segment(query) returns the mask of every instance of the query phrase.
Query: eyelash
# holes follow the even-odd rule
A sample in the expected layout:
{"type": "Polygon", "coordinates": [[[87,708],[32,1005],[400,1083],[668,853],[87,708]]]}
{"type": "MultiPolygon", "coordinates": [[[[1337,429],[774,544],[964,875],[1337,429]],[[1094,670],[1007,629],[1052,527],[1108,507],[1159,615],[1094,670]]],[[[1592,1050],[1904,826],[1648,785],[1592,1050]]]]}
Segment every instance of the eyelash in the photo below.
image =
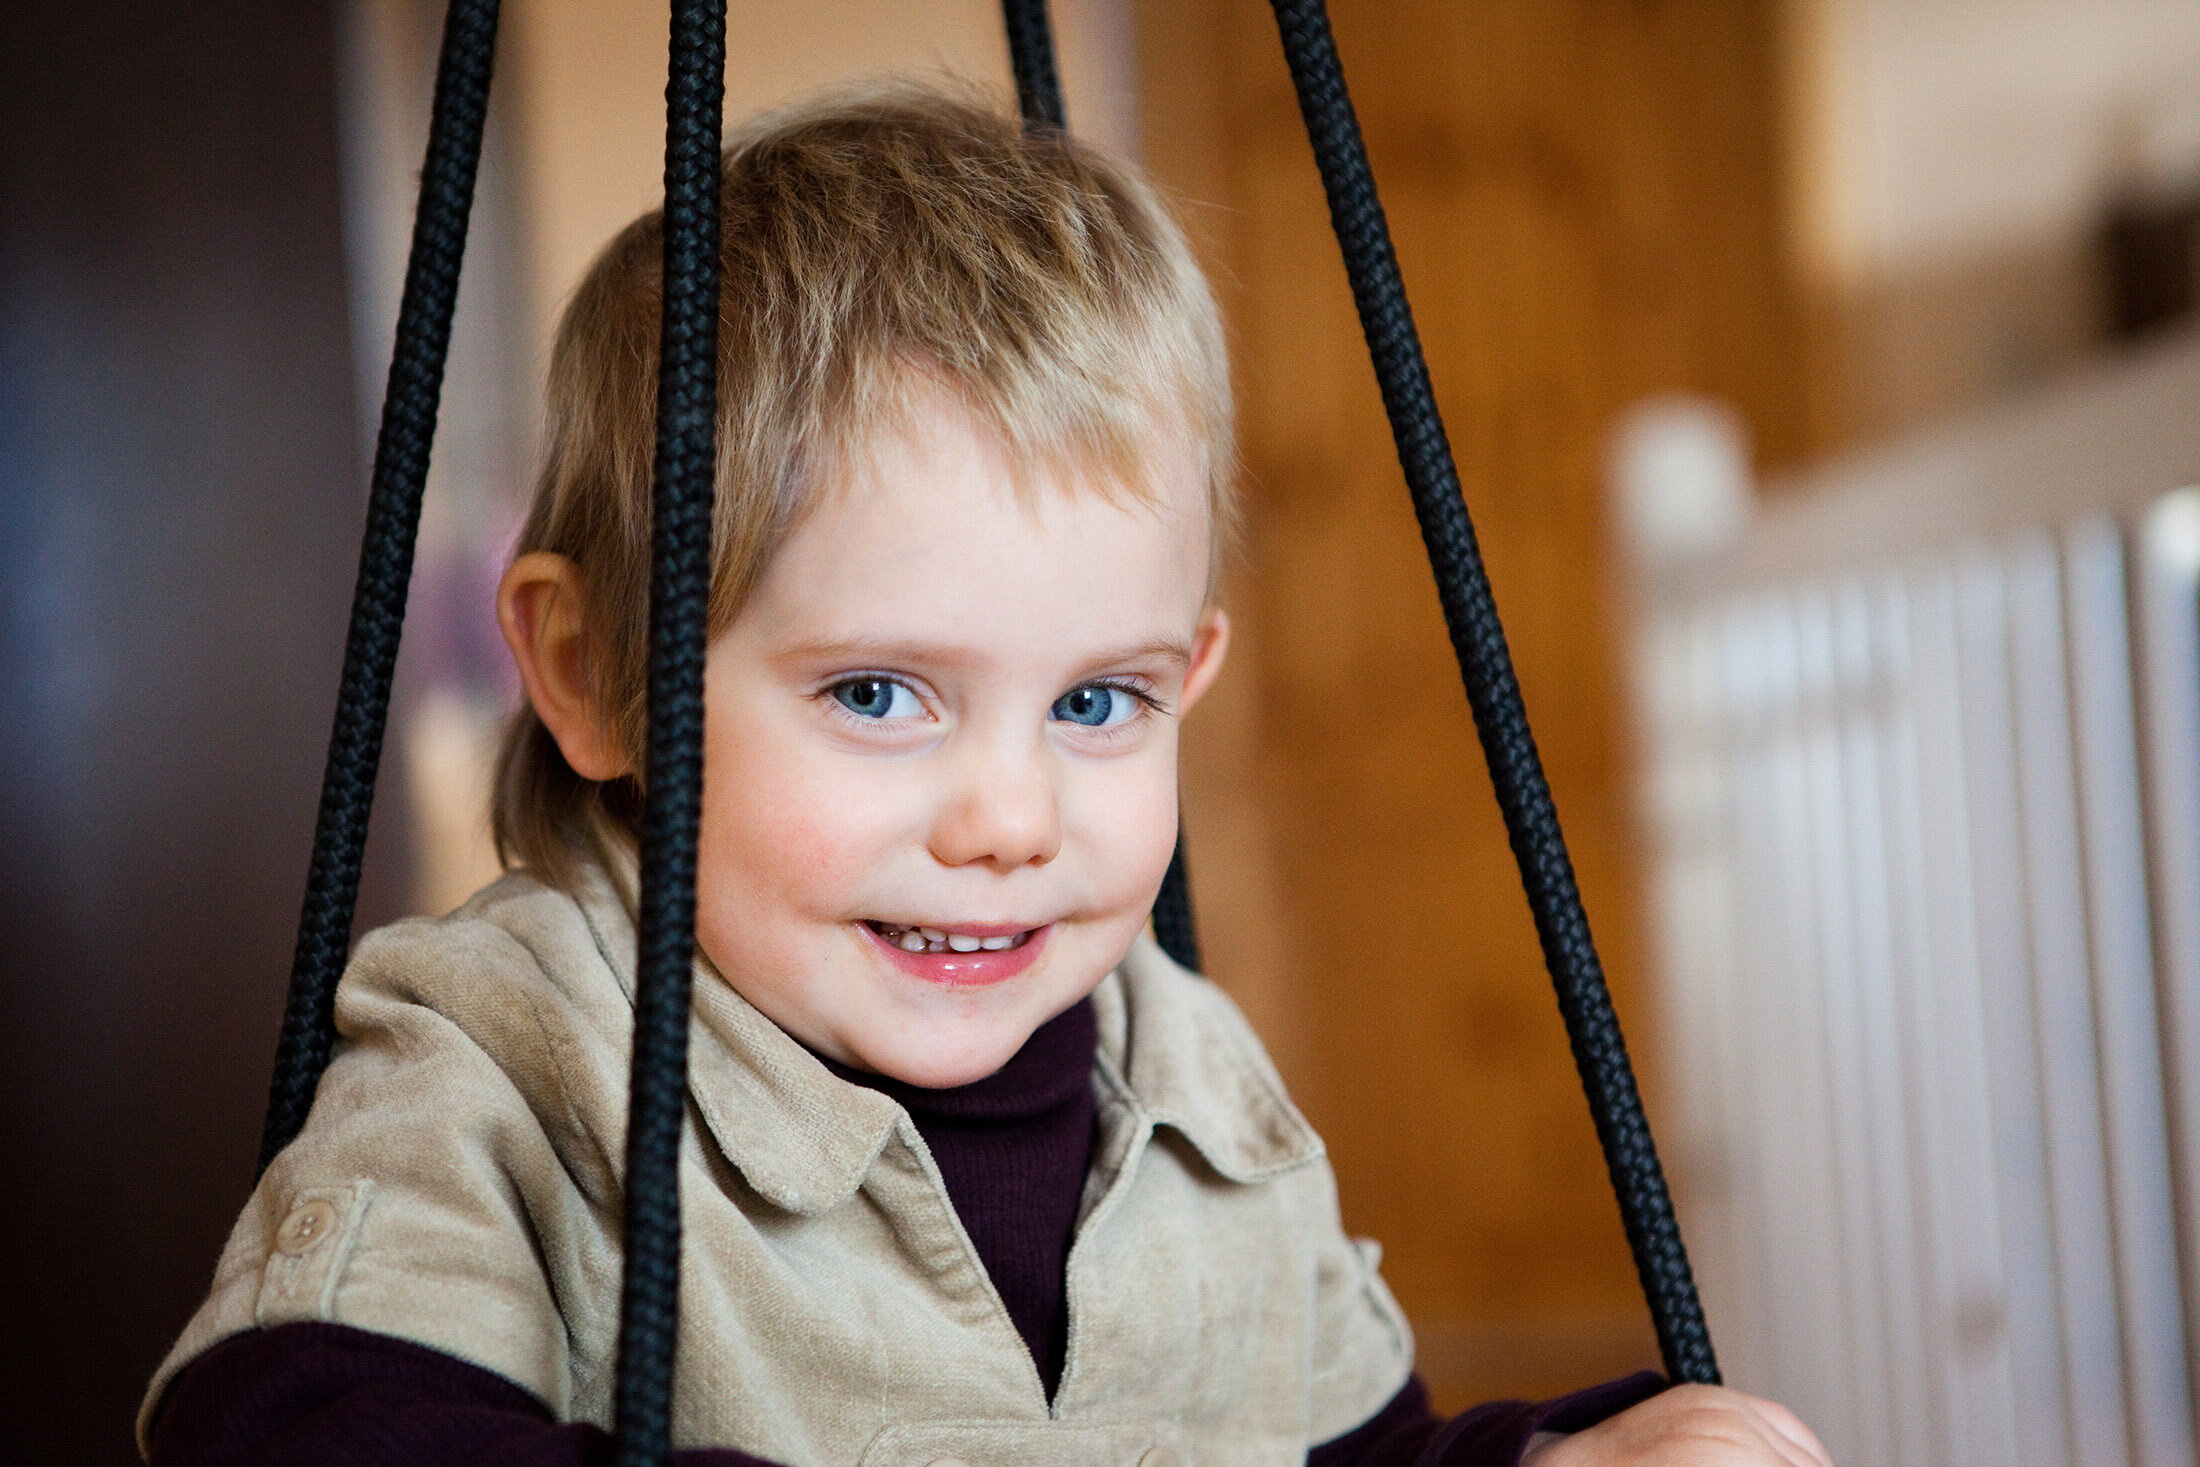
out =
{"type": "MultiPolygon", "coordinates": [[[[1141,705],[1142,713],[1119,724],[1081,730],[1085,737],[1106,740],[1122,737],[1155,714],[1167,715],[1170,711],[1162,699],[1129,679],[1104,677],[1080,683],[1071,688],[1098,687],[1128,696],[1141,705]]],[[[869,680],[895,684],[906,689],[922,703],[922,696],[913,684],[904,678],[882,673],[860,671],[837,676],[812,696],[826,706],[829,713],[850,727],[877,730],[896,721],[867,719],[846,708],[834,694],[835,689],[850,682],[869,680]]]]}
{"type": "Polygon", "coordinates": [[[871,681],[888,684],[904,689],[923,706],[925,700],[917,686],[906,678],[880,672],[857,671],[836,676],[811,696],[826,707],[829,714],[850,727],[874,732],[919,720],[889,720],[866,718],[849,709],[835,695],[836,689],[851,683],[871,681]]]}
{"type": "Polygon", "coordinates": [[[1104,688],[1131,698],[1141,705],[1141,712],[1119,724],[1080,729],[1084,736],[1107,740],[1122,737],[1143,724],[1155,714],[1165,714],[1169,711],[1158,697],[1130,680],[1103,677],[1081,683],[1068,691],[1086,687],[1104,688]]]}

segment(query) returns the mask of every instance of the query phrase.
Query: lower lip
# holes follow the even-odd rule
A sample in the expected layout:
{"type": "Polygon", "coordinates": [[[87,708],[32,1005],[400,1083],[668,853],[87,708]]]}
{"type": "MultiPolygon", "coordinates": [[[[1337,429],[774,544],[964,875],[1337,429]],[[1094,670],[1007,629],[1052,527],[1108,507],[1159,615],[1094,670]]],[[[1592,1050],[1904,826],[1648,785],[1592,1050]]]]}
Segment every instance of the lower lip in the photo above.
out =
{"type": "Polygon", "coordinates": [[[951,988],[974,988],[995,985],[1020,975],[1033,965],[1051,932],[1053,923],[1033,930],[1017,947],[993,951],[912,953],[889,941],[867,922],[858,924],[876,948],[903,972],[937,986],[951,988]]]}

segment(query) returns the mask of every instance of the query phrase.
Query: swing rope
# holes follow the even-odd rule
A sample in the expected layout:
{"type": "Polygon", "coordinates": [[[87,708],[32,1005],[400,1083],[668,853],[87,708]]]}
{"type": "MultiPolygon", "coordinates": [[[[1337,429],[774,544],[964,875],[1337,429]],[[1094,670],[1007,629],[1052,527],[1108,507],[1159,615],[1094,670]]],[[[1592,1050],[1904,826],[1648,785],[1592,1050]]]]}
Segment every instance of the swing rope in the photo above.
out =
{"type": "Polygon", "coordinates": [[[258,1166],[261,1172],[302,1128],[335,1039],[334,996],[347,957],[407,596],[479,158],[494,54],[500,0],[451,0],[441,41],[429,138],[378,439],[343,668],[258,1166]]]}
{"type": "Polygon", "coordinates": [[[635,1035],[631,1063],[624,1213],[624,1266],[616,1394],[617,1461],[621,1467],[653,1467],[669,1459],[676,1353],[681,1242],[679,1154],[686,1108],[697,842],[702,792],[703,698],[715,478],[725,0],[674,0],[667,93],[662,315],[654,477],[647,704],[646,798],[642,837],[635,1035]]]}
{"type": "Polygon", "coordinates": [[[1157,942],[1169,957],[1188,970],[1200,972],[1198,943],[1191,902],[1184,838],[1180,829],[1176,844],[1151,911],[1151,920],[1157,942]]]}
{"type": "MultiPolygon", "coordinates": [[[[1047,127],[1066,132],[1067,118],[1056,63],[1046,0],[1003,0],[1003,16],[1019,106],[1027,130],[1047,127]]],[[[1172,960],[1192,971],[1200,971],[1200,957],[1191,900],[1185,845],[1181,830],[1150,912],[1157,943],[1172,960]]]]}
{"type": "Polygon", "coordinates": [[[1066,131],[1067,123],[1046,0],[1003,0],[1003,16],[1020,110],[1027,127],[1045,126],[1066,131]]]}
{"type": "Polygon", "coordinates": [[[1323,1],[1273,0],[1279,30],[1356,303],[1485,757],[1526,892],[1670,1380],[1717,1384],[1719,1373],[1673,1208],[1590,931],[1470,520],[1323,1]]]}

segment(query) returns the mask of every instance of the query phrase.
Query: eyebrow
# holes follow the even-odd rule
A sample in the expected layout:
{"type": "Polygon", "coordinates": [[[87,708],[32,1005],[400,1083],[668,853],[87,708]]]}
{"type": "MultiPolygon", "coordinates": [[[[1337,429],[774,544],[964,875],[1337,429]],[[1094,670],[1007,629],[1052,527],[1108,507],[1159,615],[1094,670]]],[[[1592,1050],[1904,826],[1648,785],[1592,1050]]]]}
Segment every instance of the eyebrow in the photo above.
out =
{"type": "MultiPolygon", "coordinates": [[[[820,661],[885,666],[955,665],[973,660],[968,650],[958,645],[886,639],[849,638],[845,639],[822,639],[793,645],[771,654],[772,662],[820,661]]],[[[1082,661],[1086,668],[1095,668],[1157,659],[1178,666],[1187,666],[1191,660],[1190,647],[1179,639],[1165,636],[1106,650],[1082,661]]]]}

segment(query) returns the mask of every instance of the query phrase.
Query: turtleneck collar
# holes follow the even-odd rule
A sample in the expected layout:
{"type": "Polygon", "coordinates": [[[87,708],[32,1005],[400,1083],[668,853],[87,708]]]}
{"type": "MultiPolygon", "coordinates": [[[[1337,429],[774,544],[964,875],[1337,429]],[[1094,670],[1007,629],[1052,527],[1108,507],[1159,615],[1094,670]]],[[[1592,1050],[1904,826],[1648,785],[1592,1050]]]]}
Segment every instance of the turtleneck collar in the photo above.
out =
{"type": "Polygon", "coordinates": [[[1092,1002],[1085,998],[1035,1030],[1023,1046],[995,1073],[960,1087],[933,1089],[911,1084],[818,1057],[840,1079],[879,1092],[899,1103],[921,1125],[931,1118],[963,1124],[1028,1120],[1057,1109],[1088,1091],[1098,1045],[1098,1027],[1092,1002]]]}

